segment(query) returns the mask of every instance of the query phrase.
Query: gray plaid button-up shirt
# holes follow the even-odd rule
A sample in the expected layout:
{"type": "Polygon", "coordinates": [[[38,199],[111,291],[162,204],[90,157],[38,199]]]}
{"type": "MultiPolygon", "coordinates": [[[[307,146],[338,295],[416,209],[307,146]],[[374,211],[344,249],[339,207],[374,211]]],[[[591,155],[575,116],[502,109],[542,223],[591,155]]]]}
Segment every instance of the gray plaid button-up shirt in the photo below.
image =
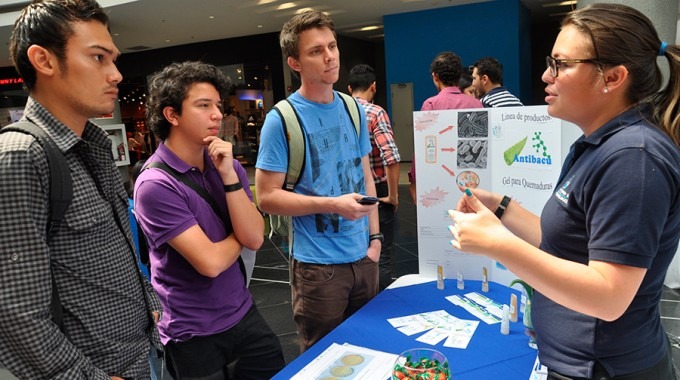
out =
{"type": "Polygon", "coordinates": [[[128,379],[149,379],[148,355],[150,348],[148,335],[153,328],[148,309],[160,310],[160,306],[148,283],[141,279],[136,263],[127,210],[128,203],[121,176],[112,159],[111,142],[103,130],[88,121],[81,139],[33,99],[29,97],[23,117],[47,131],[66,157],[73,181],[73,200],[66,213],[64,225],[48,247],[46,243],[46,227],[48,214],[49,170],[44,150],[32,136],[15,132],[0,133],[0,361],[18,377],[28,379],[110,379],[111,374],[128,379]],[[55,278],[64,313],[64,323],[71,340],[67,339],[51,320],[51,272],[55,278]]]}

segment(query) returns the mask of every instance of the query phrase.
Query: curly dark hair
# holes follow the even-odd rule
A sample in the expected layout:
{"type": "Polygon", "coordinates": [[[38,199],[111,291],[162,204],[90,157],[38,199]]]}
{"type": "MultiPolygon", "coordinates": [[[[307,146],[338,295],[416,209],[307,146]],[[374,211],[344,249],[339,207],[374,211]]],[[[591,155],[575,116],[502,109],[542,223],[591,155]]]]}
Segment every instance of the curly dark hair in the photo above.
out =
{"type": "Polygon", "coordinates": [[[430,72],[435,74],[446,87],[457,86],[462,70],[462,62],[459,56],[452,52],[446,51],[447,52],[442,52],[437,55],[431,64],[430,68],[430,72]]]}
{"type": "Polygon", "coordinates": [[[108,27],[110,22],[108,16],[95,0],[34,0],[31,4],[24,8],[15,22],[12,34],[9,41],[10,59],[24,82],[24,86],[30,91],[35,87],[37,75],[35,69],[28,59],[28,48],[33,45],[38,45],[54,53],[58,60],[61,68],[64,69],[67,41],[73,34],[73,24],[77,22],[84,22],[97,21],[108,27]]]}
{"type": "Polygon", "coordinates": [[[208,83],[213,85],[218,92],[221,98],[225,98],[229,90],[230,82],[220,69],[213,65],[197,61],[190,61],[179,63],[173,63],[154,74],[149,82],[147,100],[146,117],[149,128],[160,140],[164,140],[169,136],[171,124],[167,120],[163,114],[163,110],[167,107],[172,107],[178,114],[182,114],[182,103],[186,97],[192,85],[196,83],[208,83]]]}

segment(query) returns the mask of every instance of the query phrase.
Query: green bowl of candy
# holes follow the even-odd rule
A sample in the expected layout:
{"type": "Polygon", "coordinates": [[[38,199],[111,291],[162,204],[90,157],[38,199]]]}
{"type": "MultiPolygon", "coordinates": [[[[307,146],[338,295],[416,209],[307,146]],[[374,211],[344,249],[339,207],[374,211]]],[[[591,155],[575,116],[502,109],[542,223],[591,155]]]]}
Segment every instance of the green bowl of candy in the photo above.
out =
{"type": "Polygon", "coordinates": [[[449,368],[448,362],[444,354],[436,350],[425,348],[416,348],[405,351],[396,359],[392,373],[392,380],[447,380],[452,379],[449,368]]]}

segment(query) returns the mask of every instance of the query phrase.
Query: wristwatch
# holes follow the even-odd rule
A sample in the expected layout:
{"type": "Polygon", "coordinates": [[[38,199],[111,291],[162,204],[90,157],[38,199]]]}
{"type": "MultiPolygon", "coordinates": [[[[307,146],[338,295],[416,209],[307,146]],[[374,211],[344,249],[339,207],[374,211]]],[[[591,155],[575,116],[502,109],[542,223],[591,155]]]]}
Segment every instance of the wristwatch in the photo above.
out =
{"type": "Polygon", "coordinates": [[[369,245],[372,240],[378,240],[382,243],[380,244],[384,243],[384,235],[381,233],[375,233],[377,234],[373,234],[369,235],[369,245]]]}
{"type": "Polygon", "coordinates": [[[510,196],[504,195],[498,207],[495,211],[495,214],[499,220],[501,218],[511,200],[510,196]]]}
{"type": "Polygon", "coordinates": [[[242,184],[240,181],[236,182],[236,183],[228,185],[224,185],[224,189],[225,193],[237,191],[243,188],[242,184]]]}

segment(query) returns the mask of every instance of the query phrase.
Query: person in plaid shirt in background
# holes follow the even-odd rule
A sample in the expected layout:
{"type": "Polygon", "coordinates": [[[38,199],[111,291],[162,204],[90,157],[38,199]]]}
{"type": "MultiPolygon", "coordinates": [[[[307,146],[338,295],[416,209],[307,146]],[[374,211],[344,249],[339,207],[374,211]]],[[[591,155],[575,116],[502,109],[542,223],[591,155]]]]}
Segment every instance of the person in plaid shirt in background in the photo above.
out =
{"type": "Polygon", "coordinates": [[[381,107],[371,103],[376,93],[376,76],[373,68],[365,64],[357,64],[350,70],[348,90],[352,95],[365,110],[372,149],[369,157],[377,194],[380,199],[379,208],[380,232],[384,235],[379,264],[379,284],[380,290],[384,289],[392,282],[391,253],[395,226],[396,212],[398,205],[398,189],[400,157],[394,138],[390,120],[385,110],[381,107]]]}

